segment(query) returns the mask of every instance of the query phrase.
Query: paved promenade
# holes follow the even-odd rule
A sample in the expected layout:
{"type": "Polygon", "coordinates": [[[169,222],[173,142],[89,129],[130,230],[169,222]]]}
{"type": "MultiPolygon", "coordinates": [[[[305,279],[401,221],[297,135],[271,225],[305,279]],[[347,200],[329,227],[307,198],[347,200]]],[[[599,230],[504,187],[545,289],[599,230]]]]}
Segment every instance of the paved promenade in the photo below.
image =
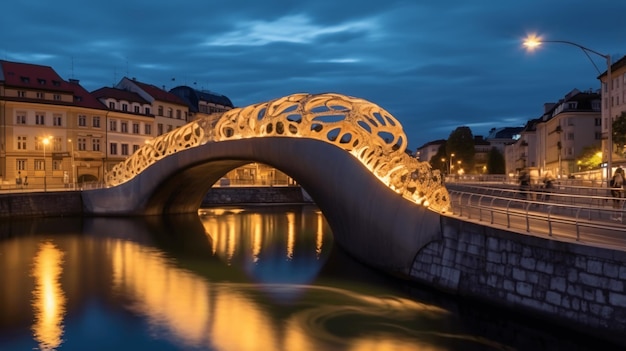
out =
{"type": "Polygon", "coordinates": [[[491,226],[498,227],[530,235],[546,236],[561,240],[574,241],[584,244],[605,246],[626,251],[626,215],[624,209],[624,202],[620,201],[617,209],[613,207],[613,198],[605,196],[606,188],[578,188],[558,187],[549,193],[538,188],[529,192],[520,192],[515,185],[498,183],[452,183],[446,185],[450,193],[453,206],[453,214],[463,219],[491,226]],[[601,195],[588,195],[593,193],[601,195]]]}

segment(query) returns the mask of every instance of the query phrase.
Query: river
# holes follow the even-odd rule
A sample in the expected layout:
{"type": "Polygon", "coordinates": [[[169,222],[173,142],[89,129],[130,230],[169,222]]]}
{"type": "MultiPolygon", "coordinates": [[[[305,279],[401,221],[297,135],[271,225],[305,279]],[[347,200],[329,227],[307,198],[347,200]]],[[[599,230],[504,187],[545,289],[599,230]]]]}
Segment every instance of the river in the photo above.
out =
{"type": "Polygon", "coordinates": [[[353,260],[333,244],[332,233],[320,211],[315,206],[263,206],[201,209],[198,215],[138,218],[51,218],[1,222],[0,238],[0,350],[217,350],[221,351],[272,350],[377,350],[609,350],[614,346],[592,337],[501,309],[453,297],[373,271],[353,260]]]}

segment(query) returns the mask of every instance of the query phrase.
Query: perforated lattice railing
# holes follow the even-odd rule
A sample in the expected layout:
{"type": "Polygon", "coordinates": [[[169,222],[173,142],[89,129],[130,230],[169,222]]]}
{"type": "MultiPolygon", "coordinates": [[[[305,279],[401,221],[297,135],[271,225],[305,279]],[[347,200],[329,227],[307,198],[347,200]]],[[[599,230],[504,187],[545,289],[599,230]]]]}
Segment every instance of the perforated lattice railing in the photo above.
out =
{"type": "Polygon", "coordinates": [[[199,119],[168,133],[155,138],[141,148],[125,161],[115,166],[105,177],[106,186],[115,186],[130,180],[152,164],[169,155],[210,142],[249,138],[276,137],[308,138],[330,143],[347,151],[359,160],[383,183],[406,198],[440,212],[448,211],[450,204],[448,192],[442,183],[441,174],[426,162],[420,162],[406,153],[407,140],[400,123],[384,109],[366,100],[337,94],[295,94],[267,102],[226,111],[213,126],[214,117],[199,119]]]}

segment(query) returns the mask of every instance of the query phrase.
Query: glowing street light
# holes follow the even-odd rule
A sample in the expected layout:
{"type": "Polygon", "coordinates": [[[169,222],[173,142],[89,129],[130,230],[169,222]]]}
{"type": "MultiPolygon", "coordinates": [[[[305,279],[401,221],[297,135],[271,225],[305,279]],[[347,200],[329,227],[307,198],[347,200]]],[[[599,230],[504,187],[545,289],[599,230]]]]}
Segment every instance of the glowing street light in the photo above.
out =
{"type": "Polygon", "coordinates": [[[455,156],[454,152],[453,154],[452,152],[450,156],[449,169],[448,174],[451,174],[453,167],[452,165],[453,159],[455,156]]]}
{"type": "MultiPolygon", "coordinates": [[[[600,73],[597,67],[589,54],[590,53],[600,56],[606,60],[607,70],[607,104],[606,102],[608,119],[607,126],[607,169],[606,173],[607,185],[608,187],[608,181],[611,177],[612,167],[612,152],[613,154],[612,127],[613,119],[611,113],[611,103],[610,99],[612,80],[611,63],[611,59],[610,55],[603,54],[573,42],[560,40],[544,40],[540,37],[535,35],[530,35],[524,40],[523,44],[530,52],[536,49],[544,43],[560,43],[575,46],[581,49],[589,59],[596,69],[600,73]]],[[[602,95],[604,99],[604,93],[602,95]]]]}
{"type": "Polygon", "coordinates": [[[68,139],[68,141],[70,144],[71,159],[72,175],[72,188],[75,189],[76,187],[76,180],[77,182],[76,176],[77,178],[75,163],[74,149],[73,146],[72,139],[68,139]]]}
{"type": "Polygon", "coordinates": [[[49,143],[49,138],[51,137],[45,137],[42,139],[43,147],[43,161],[44,181],[44,192],[47,191],[47,186],[46,167],[46,147],[49,143]]]}

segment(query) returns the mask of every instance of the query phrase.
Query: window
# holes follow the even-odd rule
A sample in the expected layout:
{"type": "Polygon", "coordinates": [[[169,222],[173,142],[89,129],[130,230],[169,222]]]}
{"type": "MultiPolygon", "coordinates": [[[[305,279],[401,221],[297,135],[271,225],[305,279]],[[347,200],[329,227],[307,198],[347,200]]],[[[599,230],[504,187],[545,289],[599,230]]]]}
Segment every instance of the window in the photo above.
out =
{"type": "Polygon", "coordinates": [[[133,134],[139,134],[140,129],[140,125],[137,123],[133,123],[133,134]]]}
{"type": "Polygon", "coordinates": [[[181,114],[181,110],[177,109],[176,112],[176,117],[177,119],[181,119],[182,115],[181,114]]]}
{"type": "Polygon", "coordinates": [[[163,106],[158,106],[158,116],[163,116],[163,106]]]}
{"type": "Polygon", "coordinates": [[[62,160],[54,160],[53,158],[52,163],[52,168],[54,171],[58,171],[62,170],[62,160]]]}
{"type": "Polygon", "coordinates": [[[173,130],[173,126],[172,125],[168,125],[167,128],[167,132],[171,132],[173,130]]]}
{"type": "Polygon", "coordinates": [[[43,113],[39,112],[37,112],[36,115],[36,125],[45,125],[45,115],[43,113]]]}
{"type": "Polygon", "coordinates": [[[117,121],[115,120],[110,120],[109,123],[109,130],[114,132],[117,131],[117,121]]]}
{"type": "Polygon", "coordinates": [[[26,92],[24,91],[18,91],[17,93],[18,97],[23,98],[27,97],[26,96],[26,92]]]}
{"type": "Polygon", "coordinates": [[[38,81],[38,82],[40,85],[44,85],[46,84],[46,80],[44,79],[39,78],[38,81]]]}
{"type": "Polygon", "coordinates": [[[151,124],[145,124],[144,127],[144,134],[149,135],[151,135],[151,124]]]}
{"type": "Polygon", "coordinates": [[[23,76],[20,77],[21,81],[21,82],[25,83],[29,83],[30,81],[29,77],[23,76]]]}
{"type": "Polygon", "coordinates": [[[54,86],[59,87],[61,84],[61,82],[57,80],[53,80],[52,82],[54,86]]]}
{"type": "Polygon", "coordinates": [[[115,102],[111,102],[113,101],[109,102],[109,109],[110,109],[114,110],[115,108],[115,102]]]}
{"type": "Polygon", "coordinates": [[[53,116],[53,125],[56,126],[62,126],[62,115],[56,114],[54,115],[53,116]]]}
{"type": "Polygon", "coordinates": [[[124,133],[128,133],[128,122],[124,121],[125,122],[121,122],[121,132],[124,133]]]}
{"type": "Polygon", "coordinates": [[[43,159],[35,159],[34,162],[34,167],[35,171],[41,171],[45,170],[45,164],[43,159]]]}
{"type": "Polygon", "coordinates": [[[574,140],[574,133],[568,133],[567,136],[567,140],[574,140]]]}
{"type": "Polygon", "coordinates": [[[134,153],[139,149],[139,145],[135,144],[133,144],[132,151],[133,149],[133,153],[134,153]]]}
{"type": "Polygon", "coordinates": [[[61,95],[57,94],[54,94],[53,97],[54,100],[59,101],[61,100],[61,95]]]}
{"type": "Polygon", "coordinates": [[[157,133],[158,135],[162,135],[163,133],[163,124],[161,123],[160,122],[157,126],[157,133]]]}
{"type": "Polygon", "coordinates": [[[16,162],[16,169],[19,171],[24,171],[26,170],[27,160],[25,159],[17,159],[16,162]]]}
{"type": "Polygon", "coordinates": [[[128,105],[125,103],[123,103],[122,106],[122,111],[128,111],[128,105]]]}
{"type": "Polygon", "coordinates": [[[146,115],[150,115],[151,114],[151,110],[150,107],[146,107],[145,109],[145,113],[146,115]]]}
{"type": "Polygon", "coordinates": [[[172,118],[173,116],[173,110],[172,108],[168,108],[168,113],[167,117],[172,118]]]}
{"type": "Polygon", "coordinates": [[[63,147],[63,141],[61,137],[54,137],[52,140],[52,150],[55,151],[60,152],[58,151],[63,151],[62,145],[63,147]]]}
{"type": "Polygon", "coordinates": [[[27,136],[17,136],[17,149],[20,150],[26,150],[27,148],[27,136]]]}
{"type": "Polygon", "coordinates": [[[595,132],[595,140],[602,140],[602,132],[595,132]]]}
{"type": "Polygon", "coordinates": [[[45,96],[43,92],[37,92],[36,95],[37,98],[40,99],[44,99],[45,96]]]}
{"type": "Polygon", "coordinates": [[[595,118],[594,122],[595,126],[601,126],[601,118],[595,118]]]}
{"type": "Polygon", "coordinates": [[[81,127],[86,127],[86,123],[87,117],[84,115],[79,115],[78,118],[78,125],[81,127]]]}
{"type": "Polygon", "coordinates": [[[18,111],[16,117],[16,124],[26,124],[26,113],[21,111],[18,111]]]}
{"type": "Polygon", "coordinates": [[[95,151],[100,151],[100,139],[98,138],[94,138],[92,141],[92,150],[95,151]]]}
{"type": "Polygon", "coordinates": [[[92,126],[95,128],[100,128],[100,117],[98,116],[94,116],[92,120],[92,126]]]}
{"type": "Polygon", "coordinates": [[[35,137],[35,149],[36,151],[40,151],[44,150],[43,138],[39,137],[35,137]]]}
{"type": "Polygon", "coordinates": [[[77,146],[79,151],[86,151],[86,147],[87,139],[85,138],[78,138],[77,146]]]}
{"type": "Polygon", "coordinates": [[[110,154],[113,155],[117,155],[117,144],[115,143],[110,143],[110,154]]]}
{"type": "Polygon", "coordinates": [[[121,144],[121,155],[126,156],[129,154],[129,149],[128,144],[121,144]]]}

